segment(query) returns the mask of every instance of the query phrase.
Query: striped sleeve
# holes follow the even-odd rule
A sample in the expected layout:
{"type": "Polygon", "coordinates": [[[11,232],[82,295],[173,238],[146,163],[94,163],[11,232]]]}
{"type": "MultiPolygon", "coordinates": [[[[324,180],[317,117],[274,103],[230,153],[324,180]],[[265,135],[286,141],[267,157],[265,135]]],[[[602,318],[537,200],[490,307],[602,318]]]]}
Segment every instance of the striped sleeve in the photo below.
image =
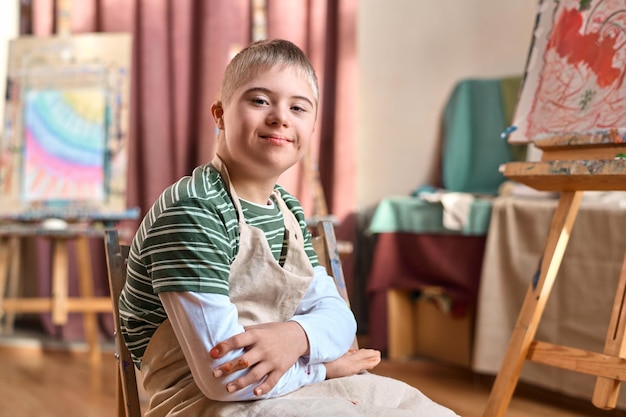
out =
{"type": "Polygon", "coordinates": [[[185,291],[214,293],[228,295],[228,279],[230,268],[236,254],[233,248],[238,246],[230,229],[237,228],[237,219],[233,218],[225,222],[218,206],[203,207],[199,200],[187,200],[169,207],[153,224],[145,238],[141,253],[142,261],[152,279],[152,285],[155,292],[168,291],[185,291]]]}

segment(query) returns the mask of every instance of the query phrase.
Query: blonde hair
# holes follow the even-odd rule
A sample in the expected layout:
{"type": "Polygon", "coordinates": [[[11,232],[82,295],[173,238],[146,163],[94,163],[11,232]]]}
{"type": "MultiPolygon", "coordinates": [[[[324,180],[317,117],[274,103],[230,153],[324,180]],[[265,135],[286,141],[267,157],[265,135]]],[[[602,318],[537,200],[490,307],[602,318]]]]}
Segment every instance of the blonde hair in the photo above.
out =
{"type": "Polygon", "coordinates": [[[237,88],[255,75],[276,65],[290,66],[298,69],[310,85],[317,105],[319,97],[319,90],[317,77],[314,68],[302,50],[290,41],[279,39],[256,41],[242,50],[230,61],[225,70],[221,88],[220,99],[224,104],[228,103],[237,88]]]}

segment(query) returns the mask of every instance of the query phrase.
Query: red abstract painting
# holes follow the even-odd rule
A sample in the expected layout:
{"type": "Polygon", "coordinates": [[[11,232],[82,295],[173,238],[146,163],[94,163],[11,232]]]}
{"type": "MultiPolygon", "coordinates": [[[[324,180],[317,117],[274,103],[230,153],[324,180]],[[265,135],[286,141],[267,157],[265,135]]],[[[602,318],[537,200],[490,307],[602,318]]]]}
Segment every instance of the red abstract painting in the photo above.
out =
{"type": "Polygon", "coordinates": [[[508,140],[512,142],[530,142],[542,136],[567,132],[593,132],[626,127],[626,86],[624,82],[626,67],[626,0],[545,0],[541,3],[525,77],[514,120],[516,129],[508,140]]]}

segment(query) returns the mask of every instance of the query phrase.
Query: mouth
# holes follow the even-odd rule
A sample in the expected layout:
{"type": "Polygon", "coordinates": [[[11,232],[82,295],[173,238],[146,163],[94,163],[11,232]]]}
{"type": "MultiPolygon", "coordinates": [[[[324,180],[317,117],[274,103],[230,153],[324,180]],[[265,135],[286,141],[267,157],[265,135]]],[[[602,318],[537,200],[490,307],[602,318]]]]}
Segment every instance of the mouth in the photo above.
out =
{"type": "Polygon", "coordinates": [[[270,134],[266,135],[260,135],[260,138],[269,142],[273,144],[280,145],[281,145],[294,142],[293,140],[287,137],[281,135],[275,134],[270,134]]]}

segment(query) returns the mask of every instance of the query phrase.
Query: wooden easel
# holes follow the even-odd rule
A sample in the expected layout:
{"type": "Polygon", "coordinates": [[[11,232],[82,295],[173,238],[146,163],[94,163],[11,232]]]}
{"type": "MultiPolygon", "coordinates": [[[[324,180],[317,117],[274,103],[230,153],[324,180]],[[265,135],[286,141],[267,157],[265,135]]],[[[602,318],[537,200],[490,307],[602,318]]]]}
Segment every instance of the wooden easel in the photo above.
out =
{"type": "Polygon", "coordinates": [[[598,408],[609,409],[615,408],[621,382],[626,380],[626,339],[625,335],[626,319],[626,255],[621,272],[603,354],[534,340],[540,320],[557,275],[579,208],[584,191],[617,191],[626,190],[626,160],[615,156],[626,153],[626,143],[623,132],[612,130],[604,133],[581,135],[561,135],[535,141],[535,145],[543,151],[542,162],[519,162],[509,163],[504,166],[503,174],[513,180],[543,191],[560,191],[561,195],[552,219],[539,269],[528,289],[503,361],[491,391],[483,417],[501,417],[505,415],[524,364],[526,360],[596,376],[598,377],[592,399],[593,404],[598,408]]]}
{"type": "MultiPolygon", "coordinates": [[[[52,324],[61,326],[68,322],[68,312],[83,312],[85,331],[91,362],[95,364],[100,362],[100,350],[96,312],[107,312],[111,310],[109,297],[94,297],[94,291],[91,258],[88,238],[103,236],[103,230],[97,227],[71,224],[67,227],[58,229],[50,229],[42,226],[38,221],[4,220],[0,224],[0,333],[12,333],[16,313],[32,313],[51,312],[52,324]],[[32,237],[43,237],[50,241],[52,253],[51,272],[51,297],[18,297],[18,288],[21,277],[20,267],[24,255],[21,250],[22,242],[32,237]],[[80,297],[69,297],[68,293],[69,261],[68,242],[74,242],[77,256],[80,297]]],[[[71,35],[71,18],[72,0],[56,0],[55,9],[56,36],[65,37],[71,35]]]]}
{"type": "Polygon", "coordinates": [[[0,232],[0,331],[6,333],[11,333],[13,329],[13,322],[16,313],[35,313],[50,312],[52,316],[52,324],[60,326],[67,324],[69,312],[84,312],[84,327],[91,363],[96,365],[101,361],[99,338],[96,312],[111,312],[110,297],[95,297],[94,292],[92,268],[89,239],[104,236],[102,227],[69,225],[66,229],[51,230],[36,224],[17,223],[2,225],[0,232]],[[42,237],[50,240],[52,251],[51,280],[51,297],[18,297],[18,289],[19,281],[21,276],[20,267],[22,263],[21,243],[25,238],[42,237]],[[68,297],[69,282],[69,249],[67,244],[71,241],[75,241],[80,297],[68,297]]]}
{"type": "MultiPolygon", "coordinates": [[[[72,0],[58,0],[54,3],[56,18],[56,36],[42,38],[26,37],[11,42],[8,77],[12,88],[7,91],[7,138],[0,151],[9,155],[9,164],[0,163],[0,174],[3,191],[0,195],[0,331],[11,333],[16,313],[51,313],[52,323],[58,327],[66,324],[70,312],[83,313],[86,338],[92,363],[98,364],[101,357],[96,313],[112,311],[109,297],[94,297],[93,267],[89,239],[102,239],[105,227],[113,227],[122,221],[137,219],[140,210],[126,208],[127,122],[131,34],[90,34],[71,36],[72,0]],[[95,100],[102,119],[98,121],[104,141],[96,147],[102,154],[102,193],[82,193],[77,197],[67,193],[35,193],[23,186],[32,178],[43,188],[60,189],[69,183],[67,190],[81,190],[81,186],[40,172],[37,167],[26,172],[26,142],[28,124],[22,116],[25,112],[26,93],[43,89],[63,93],[86,88],[89,92],[93,88],[103,100],[95,100]],[[47,239],[51,248],[51,293],[40,297],[18,296],[18,284],[26,278],[20,269],[30,256],[21,250],[22,243],[30,238],[47,239]],[[75,248],[80,294],[71,297],[68,290],[71,247],[75,248]]],[[[61,124],[70,119],[72,140],[58,139],[59,143],[74,143],[92,130],[87,122],[85,132],[75,127],[81,125],[63,114],[61,124]]],[[[83,172],[74,172],[79,177],[83,172]]]]}

